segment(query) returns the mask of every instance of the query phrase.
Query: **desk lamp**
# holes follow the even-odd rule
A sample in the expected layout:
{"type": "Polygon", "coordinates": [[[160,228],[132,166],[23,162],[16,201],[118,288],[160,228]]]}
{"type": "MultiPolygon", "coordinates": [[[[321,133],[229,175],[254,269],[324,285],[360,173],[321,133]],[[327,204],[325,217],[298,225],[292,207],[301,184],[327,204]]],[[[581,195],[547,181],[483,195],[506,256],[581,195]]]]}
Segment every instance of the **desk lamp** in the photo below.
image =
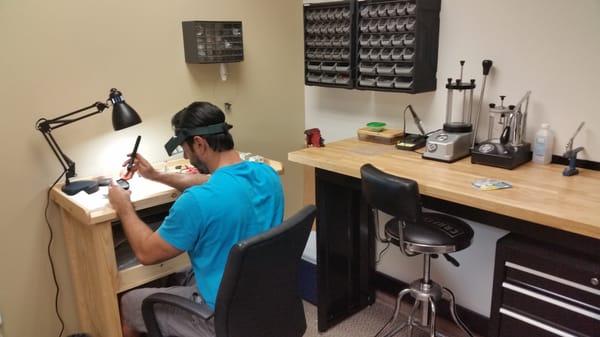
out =
{"type": "Polygon", "coordinates": [[[96,102],[91,105],[53,119],[40,118],[36,123],[36,129],[41,132],[62,166],[66,175],[66,182],[61,190],[68,195],[73,195],[83,190],[90,194],[98,191],[98,182],[91,180],[70,181],[71,178],[76,176],[75,163],[67,156],[63,152],[52,135],[51,131],[80,120],[100,113],[111,106],[113,107],[112,116],[112,123],[115,131],[123,129],[140,123],[141,119],[135,110],[125,102],[121,92],[114,88],[112,88],[109,93],[109,97],[105,103],[100,102],[96,102]],[[90,109],[97,110],[81,115],[81,114],[90,109]]]}

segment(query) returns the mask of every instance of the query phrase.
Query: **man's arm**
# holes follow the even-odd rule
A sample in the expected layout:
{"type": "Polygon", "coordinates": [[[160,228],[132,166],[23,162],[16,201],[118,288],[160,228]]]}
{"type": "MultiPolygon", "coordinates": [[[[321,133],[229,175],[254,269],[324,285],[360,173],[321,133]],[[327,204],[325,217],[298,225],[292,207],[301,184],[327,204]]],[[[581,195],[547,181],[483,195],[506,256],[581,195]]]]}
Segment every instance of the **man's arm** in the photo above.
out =
{"type": "MultiPolygon", "coordinates": [[[[207,181],[210,175],[200,174],[193,174],[171,173],[158,171],[142,156],[138,153],[135,158],[131,170],[125,174],[125,178],[130,178],[137,170],[141,176],[147,179],[162,183],[172,187],[180,191],[182,191],[192,186],[201,184],[207,181]]],[[[130,163],[128,159],[123,165],[124,166],[130,163]]]]}
{"type": "Polygon", "coordinates": [[[109,186],[109,199],[111,204],[117,213],[122,223],[125,234],[134,253],[139,262],[145,265],[160,263],[176,256],[183,252],[172,246],[164,240],[141,220],[138,216],[129,198],[130,193],[117,186],[109,186]]]}
{"type": "Polygon", "coordinates": [[[169,173],[156,171],[157,173],[152,180],[165,184],[174,188],[180,191],[182,191],[192,186],[198,185],[204,183],[209,179],[209,175],[197,173],[197,174],[170,173],[169,173]]]}

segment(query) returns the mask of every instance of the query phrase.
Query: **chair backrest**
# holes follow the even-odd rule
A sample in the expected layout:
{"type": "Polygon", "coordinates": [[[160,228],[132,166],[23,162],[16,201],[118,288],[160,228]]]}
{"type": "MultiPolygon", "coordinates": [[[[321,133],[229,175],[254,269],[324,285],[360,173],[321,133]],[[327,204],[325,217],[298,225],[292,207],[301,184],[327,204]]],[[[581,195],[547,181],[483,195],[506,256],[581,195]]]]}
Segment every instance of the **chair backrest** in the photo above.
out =
{"type": "Polygon", "coordinates": [[[376,168],[370,164],[366,164],[361,167],[361,177],[362,193],[368,203],[373,207],[397,218],[412,223],[421,223],[422,219],[421,200],[417,182],[416,181],[395,176],[384,172],[376,168]]]}
{"type": "Polygon", "coordinates": [[[216,301],[215,312],[215,332],[218,337],[258,336],[263,337],[301,337],[307,328],[302,301],[299,296],[297,275],[302,253],[306,244],[316,212],[315,206],[307,206],[278,226],[262,234],[236,244],[231,250],[216,301]]]}

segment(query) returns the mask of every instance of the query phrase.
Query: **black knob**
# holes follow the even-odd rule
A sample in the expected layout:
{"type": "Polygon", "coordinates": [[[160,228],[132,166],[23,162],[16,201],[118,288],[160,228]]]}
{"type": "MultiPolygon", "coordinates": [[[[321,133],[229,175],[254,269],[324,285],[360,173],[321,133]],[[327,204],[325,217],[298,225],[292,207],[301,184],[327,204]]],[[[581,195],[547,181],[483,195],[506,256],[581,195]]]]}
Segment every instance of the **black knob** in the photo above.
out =
{"type": "Polygon", "coordinates": [[[461,59],[460,64],[462,67],[465,63],[465,61],[463,60],[462,61],[461,59]]]}
{"type": "Polygon", "coordinates": [[[482,64],[483,68],[483,75],[488,75],[492,66],[493,63],[492,60],[483,60],[482,64]]]}
{"type": "Polygon", "coordinates": [[[456,79],[456,85],[460,85],[461,84],[461,80],[460,79],[456,79]]]}
{"type": "Polygon", "coordinates": [[[502,102],[503,102],[506,96],[505,95],[501,95],[500,98],[502,102]]]}
{"type": "Polygon", "coordinates": [[[449,78],[447,79],[449,86],[452,82],[452,78],[449,78]]]}
{"type": "Polygon", "coordinates": [[[491,103],[490,102],[489,107],[493,109],[493,107],[494,109],[496,105],[495,104],[495,103],[491,103]]]}
{"type": "Polygon", "coordinates": [[[471,79],[470,82],[473,86],[475,83],[475,79],[471,79]]]}
{"type": "Polygon", "coordinates": [[[515,109],[515,105],[509,105],[508,109],[509,108],[511,110],[515,109]]]}

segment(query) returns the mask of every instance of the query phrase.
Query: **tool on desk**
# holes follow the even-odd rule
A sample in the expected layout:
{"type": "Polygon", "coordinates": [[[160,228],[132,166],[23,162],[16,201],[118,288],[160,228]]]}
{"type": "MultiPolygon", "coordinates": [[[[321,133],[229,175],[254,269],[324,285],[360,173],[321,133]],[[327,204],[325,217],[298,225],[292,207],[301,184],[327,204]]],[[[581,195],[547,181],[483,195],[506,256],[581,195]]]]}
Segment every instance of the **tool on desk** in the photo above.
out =
{"type": "Polygon", "coordinates": [[[510,183],[494,179],[484,178],[482,179],[478,179],[472,182],[473,187],[484,191],[510,188],[513,186],[510,183]]]}
{"type": "Polygon", "coordinates": [[[474,78],[467,82],[463,82],[463,68],[466,61],[460,61],[461,69],[461,76],[457,79],[448,78],[446,86],[447,95],[446,119],[442,130],[435,132],[428,137],[426,145],[427,152],[423,153],[423,158],[447,162],[453,162],[469,155],[473,137],[472,113],[473,107],[473,92],[476,86],[474,78]],[[459,96],[462,92],[462,104],[458,104],[458,114],[454,108],[453,96],[457,90],[459,96]]]}
{"type": "Polygon", "coordinates": [[[119,178],[116,182],[120,187],[126,190],[128,190],[130,186],[130,185],[127,180],[126,180],[122,178],[120,180],[119,178]]]}
{"type": "Polygon", "coordinates": [[[137,152],[139,144],[141,140],[141,136],[139,135],[138,135],[132,152],[130,155],[130,161],[127,166],[127,169],[128,173],[132,169],[137,152]]]}
{"type": "Polygon", "coordinates": [[[403,126],[403,130],[402,135],[396,144],[396,148],[403,150],[415,150],[424,147],[427,140],[427,136],[425,132],[423,127],[422,122],[410,104],[404,110],[403,126]],[[406,113],[408,109],[411,112],[414,122],[421,134],[412,134],[406,133],[406,113]]]}
{"type": "Polygon", "coordinates": [[[306,147],[325,147],[324,140],[321,136],[321,131],[317,128],[314,128],[310,129],[304,130],[306,147]]]}
{"type": "Polygon", "coordinates": [[[575,138],[584,126],[585,122],[581,122],[574,134],[570,139],[566,147],[565,153],[562,156],[569,159],[569,165],[565,168],[563,172],[563,176],[571,176],[576,175],[580,172],[576,167],[576,158],[578,153],[582,151],[585,148],[581,146],[573,149],[573,143],[575,138]]]}
{"type": "Polygon", "coordinates": [[[396,143],[403,135],[403,131],[399,129],[387,128],[385,123],[381,122],[370,122],[365,125],[367,126],[357,129],[358,140],[391,145],[396,143]]]}
{"type": "Polygon", "coordinates": [[[489,73],[493,64],[493,60],[482,60],[483,74],[483,81],[481,91],[479,98],[480,102],[479,107],[475,116],[474,125],[474,134],[471,146],[472,150],[475,146],[476,140],[478,132],[479,122],[480,115],[482,110],[486,84],[489,73]]]}
{"type": "Polygon", "coordinates": [[[471,160],[472,163],[498,167],[508,169],[513,169],[526,162],[531,161],[531,144],[524,141],[525,137],[527,114],[531,91],[528,91],[520,101],[515,105],[509,105],[507,108],[504,104],[505,96],[500,96],[501,102],[499,106],[493,103],[489,105],[489,120],[488,139],[477,146],[473,148],[471,160]]]}

